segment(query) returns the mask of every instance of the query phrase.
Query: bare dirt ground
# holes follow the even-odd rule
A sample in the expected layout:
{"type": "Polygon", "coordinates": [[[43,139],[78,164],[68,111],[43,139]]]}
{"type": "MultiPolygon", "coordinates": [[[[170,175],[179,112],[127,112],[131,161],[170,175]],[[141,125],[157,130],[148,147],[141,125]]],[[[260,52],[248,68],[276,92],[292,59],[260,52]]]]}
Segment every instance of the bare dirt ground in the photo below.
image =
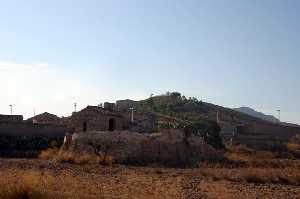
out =
{"type": "Polygon", "coordinates": [[[212,168],[207,167],[192,169],[162,168],[156,167],[136,167],[119,165],[107,166],[93,165],[89,164],[83,165],[77,165],[65,163],[54,163],[46,160],[30,159],[0,159],[0,185],[2,192],[5,191],[5,187],[10,184],[24,183],[24,181],[29,181],[37,188],[56,195],[56,198],[83,198],[87,199],[92,198],[126,198],[130,199],[153,198],[217,198],[223,199],[236,198],[267,198],[274,199],[278,198],[282,199],[287,198],[300,198],[300,187],[297,181],[290,181],[279,178],[281,175],[296,176],[300,175],[300,168],[298,163],[292,167],[280,168],[274,168],[259,166],[256,168],[245,167],[237,168],[216,167],[212,168]],[[249,174],[255,174],[259,173],[267,174],[272,173],[274,179],[269,181],[254,177],[249,174]]]}

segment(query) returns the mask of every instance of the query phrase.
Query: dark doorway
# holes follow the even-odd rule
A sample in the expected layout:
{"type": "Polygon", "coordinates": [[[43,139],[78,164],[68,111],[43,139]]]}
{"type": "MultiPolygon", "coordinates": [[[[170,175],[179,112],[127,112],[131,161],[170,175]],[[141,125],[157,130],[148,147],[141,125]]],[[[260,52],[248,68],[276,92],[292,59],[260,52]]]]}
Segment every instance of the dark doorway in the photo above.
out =
{"type": "Polygon", "coordinates": [[[87,130],[87,123],[85,121],[83,124],[83,132],[86,132],[87,130]]]}
{"type": "Polygon", "coordinates": [[[111,131],[114,131],[115,129],[115,119],[111,119],[113,118],[109,119],[109,129],[107,130],[111,131]]]}

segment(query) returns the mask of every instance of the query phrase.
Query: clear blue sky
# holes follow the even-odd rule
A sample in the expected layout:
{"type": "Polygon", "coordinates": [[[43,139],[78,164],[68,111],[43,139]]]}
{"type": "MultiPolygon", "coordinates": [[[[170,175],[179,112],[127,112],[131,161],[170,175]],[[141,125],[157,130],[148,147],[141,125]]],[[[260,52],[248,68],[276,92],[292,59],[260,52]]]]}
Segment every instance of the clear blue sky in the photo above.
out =
{"type": "Polygon", "coordinates": [[[188,96],[195,96],[206,101],[229,107],[237,107],[245,105],[270,114],[276,114],[277,109],[282,109],[282,120],[300,123],[300,77],[300,1],[294,0],[159,0],[144,1],[122,0],[116,1],[84,0],[11,0],[1,1],[0,12],[0,80],[1,97],[0,113],[9,113],[9,104],[14,104],[14,112],[23,114],[27,117],[32,115],[34,107],[37,113],[47,111],[62,115],[69,115],[73,109],[73,102],[77,102],[81,108],[87,105],[124,98],[143,99],[152,93],[157,94],[176,90],[188,96]]]}

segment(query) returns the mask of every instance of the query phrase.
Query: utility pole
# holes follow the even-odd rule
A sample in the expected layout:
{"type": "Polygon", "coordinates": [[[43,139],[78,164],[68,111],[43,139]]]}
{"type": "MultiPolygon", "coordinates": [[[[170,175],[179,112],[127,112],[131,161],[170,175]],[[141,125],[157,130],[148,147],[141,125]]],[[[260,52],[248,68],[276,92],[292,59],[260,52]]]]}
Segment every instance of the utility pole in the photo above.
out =
{"type": "Polygon", "coordinates": [[[12,116],[13,109],[13,105],[9,105],[10,107],[10,113],[12,116]]]}
{"type": "Polygon", "coordinates": [[[217,111],[217,124],[220,124],[220,118],[219,111],[217,111]]]}
{"type": "Polygon", "coordinates": [[[131,113],[131,121],[133,124],[134,120],[134,114],[133,111],[134,113],[134,108],[132,107],[130,107],[131,113]]]}
{"type": "Polygon", "coordinates": [[[281,109],[277,110],[278,114],[279,124],[281,121],[281,110],[279,110],[281,109]]]}
{"type": "Polygon", "coordinates": [[[75,101],[74,106],[74,112],[78,111],[77,110],[77,103],[75,101]]]}

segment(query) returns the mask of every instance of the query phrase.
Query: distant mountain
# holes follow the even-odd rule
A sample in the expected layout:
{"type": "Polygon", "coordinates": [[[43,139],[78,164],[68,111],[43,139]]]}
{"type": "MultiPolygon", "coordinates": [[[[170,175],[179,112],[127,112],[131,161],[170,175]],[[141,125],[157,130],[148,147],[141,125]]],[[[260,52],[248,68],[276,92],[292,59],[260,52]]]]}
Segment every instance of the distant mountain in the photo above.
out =
{"type": "Polygon", "coordinates": [[[300,128],[300,125],[291,123],[281,122],[281,124],[287,126],[291,127],[295,127],[300,128]]]}
{"type": "Polygon", "coordinates": [[[239,108],[235,108],[234,110],[251,116],[262,119],[263,120],[275,123],[279,123],[280,121],[275,117],[271,115],[267,115],[263,113],[256,111],[254,109],[247,107],[241,107],[239,108]]]}

